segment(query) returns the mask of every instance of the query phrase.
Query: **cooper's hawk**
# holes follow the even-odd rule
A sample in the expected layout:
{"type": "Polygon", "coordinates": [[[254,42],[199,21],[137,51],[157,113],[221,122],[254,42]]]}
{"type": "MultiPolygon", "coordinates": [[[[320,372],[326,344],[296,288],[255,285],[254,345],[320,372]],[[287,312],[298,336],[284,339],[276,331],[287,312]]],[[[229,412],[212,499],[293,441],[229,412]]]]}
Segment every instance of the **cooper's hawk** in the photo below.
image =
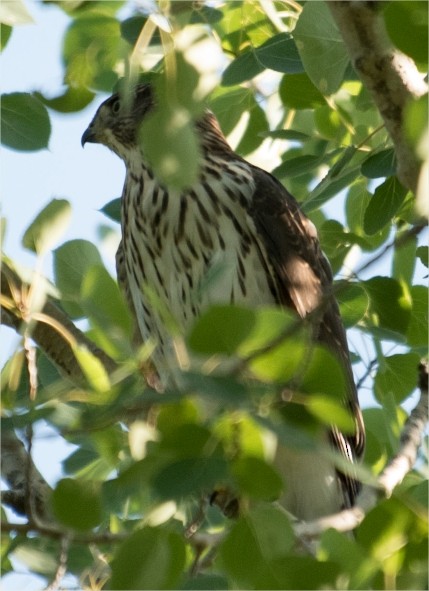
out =
{"type": "MultiPolygon", "coordinates": [[[[346,376],[347,394],[344,403],[356,421],[355,434],[346,436],[333,427],[325,438],[352,464],[363,451],[364,430],[349,358],[347,343],[337,304],[332,294],[332,275],[329,265],[320,248],[315,227],[300,210],[297,203],[276,178],[244,160],[230,148],[213,113],[207,112],[194,124],[201,151],[199,179],[188,190],[180,191],[165,187],[155,176],[145,157],[144,146],[151,138],[143,138],[143,149],[138,134],[141,121],[156,108],[151,85],[137,85],[131,101],[125,101],[116,93],[102,104],[82,137],[82,146],[87,142],[101,143],[113,150],[126,164],[126,177],[122,198],[122,239],[117,258],[118,272],[132,301],[143,340],[150,338],[158,343],[152,359],[159,374],[164,377],[171,361],[171,338],[165,315],[165,309],[184,332],[211,303],[236,303],[250,306],[275,305],[294,310],[302,319],[315,310],[313,332],[315,341],[325,345],[339,360],[346,376]]],[[[275,461],[285,482],[284,506],[299,518],[308,520],[337,511],[353,503],[358,488],[354,479],[337,471],[333,463],[322,454],[300,452],[279,445],[275,461]]]]}

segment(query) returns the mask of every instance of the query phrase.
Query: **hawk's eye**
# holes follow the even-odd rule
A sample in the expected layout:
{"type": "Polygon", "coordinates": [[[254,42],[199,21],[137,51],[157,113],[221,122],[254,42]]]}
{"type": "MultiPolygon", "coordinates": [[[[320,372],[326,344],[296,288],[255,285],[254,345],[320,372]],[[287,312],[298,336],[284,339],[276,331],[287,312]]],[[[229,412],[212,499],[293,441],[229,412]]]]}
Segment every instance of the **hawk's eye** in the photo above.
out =
{"type": "Polygon", "coordinates": [[[112,104],[111,109],[114,114],[115,114],[119,113],[121,106],[120,99],[118,98],[116,98],[112,104]]]}

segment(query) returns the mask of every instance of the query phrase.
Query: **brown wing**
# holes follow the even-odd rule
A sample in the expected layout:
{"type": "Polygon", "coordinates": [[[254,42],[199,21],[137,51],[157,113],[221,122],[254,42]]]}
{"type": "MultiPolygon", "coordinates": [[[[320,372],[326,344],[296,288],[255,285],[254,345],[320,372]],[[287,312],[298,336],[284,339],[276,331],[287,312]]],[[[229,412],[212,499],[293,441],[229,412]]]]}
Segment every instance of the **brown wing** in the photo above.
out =
{"type": "MultiPolygon", "coordinates": [[[[251,211],[252,216],[258,232],[266,248],[275,275],[281,304],[295,309],[300,316],[304,317],[310,313],[317,314],[315,321],[315,339],[326,346],[343,365],[347,381],[347,403],[356,422],[356,433],[352,436],[344,436],[336,429],[332,430],[331,437],[335,446],[343,456],[352,461],[363,453],[365,436],[363,422],[352,372],[346,336],[337,303],[332,293],[332,274],[328,261],[321,251],[315,227],[301,211],[296,201],[276,179],[259,168],[253,167],[252,170],[256,185],[251,211]]],[[[356,483],[346,476],[341,476],[352,499],[356,493],[356,483]]]]}

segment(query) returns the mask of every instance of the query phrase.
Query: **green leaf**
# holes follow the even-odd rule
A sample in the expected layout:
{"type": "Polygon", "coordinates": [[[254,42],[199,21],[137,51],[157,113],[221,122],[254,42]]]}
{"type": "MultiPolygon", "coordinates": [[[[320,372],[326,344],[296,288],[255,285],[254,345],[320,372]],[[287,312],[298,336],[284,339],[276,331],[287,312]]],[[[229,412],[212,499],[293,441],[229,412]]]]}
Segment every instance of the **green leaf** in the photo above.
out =
{"type": "Polygon", "coordinates": [[[78,345],[73,347],[73,351],[80,366],[84,374],[90,385],[96,392],[105,393],[110,390],[111,386],[108,374],[103,364],[86,346],[78,345]]]}
{"type": "Polygon", "coordinates": [[[416,251],[417,256],[425,267],[428,268],[429,266],[429,247],[427,246],[419,246],[416,251]]]}
{"type": "Polygon", "coordinates": [[[417,386],[417,370],[420,358],[418,354],[414,353],[406,353],[402,354],[392,355],[384,358],[383,364],[379,369],[376,375],[374,385],[374,391],[379,402],[382,404],[386,395],[393,395],[397,404],[399,404],[413,392],[417,386]]]}
{"type": "Polygon", "coordinates": [[[408,326],[407,335],[407,341],[412,346],[426,348],[428,341],[428,293],[427,286],[418,285],[411,287],[410,291],[412,300],[412,305],[411,318],[408,326]]]}
{"type": "Polygon", "coordinates": [[[77,88],[69,86],[62,95],[60,95],[54,98],[48,98],[38,92],[34,94],[44,105],[60,113],[70,113],[79,111],[85,108],[89,104],[90,104],[94,97],[94,93],[83,87],[77,88]]]}
{"type": "Polygon", "coordinates": [[[349,63],[349,56],[341,35],[336,27],[326,3],[320,2],[306,2],[300,15],[293,34],[303,64],[308,75],[317,88],[325,95],[329,95],[335,92],[340,86],[349,63]]]}
{"type": "Polygon", "coordinates": [[[52,506],[55,517],[63,524],[67,527],[82,531],[91,529],[99,525],[102,519],[102,510],[100,496],[100,488],[99,483],[87,480],[81,481],[66,478],[59,481],[55,489],[52,494],[52,506]]]}
{"type": "Polygon", "coordinates": [[[282,32],[270,38],[262,45],[255,50],[258,60],[262,63],[264,67],[279,72],[290,74],[294,74],[304,72],[304,68],[294,40],[289,33],[282,32]]]}
{"type": "Polygon", "coordinates": [[[239,84],[254,77],[266,68],[285,73],[298,73],[303,72],[303,67],[293,38],[287,33],[281,33],[269,39],[259,47],[250,49],[236,58],[225,70],[222,77],[222,84],[226,86],[239,84]]]}
{"type": "Polygon", "coordinates": [[[185,564],[185,546],[182,536],[175,532],[167,529],[146,527],[135,532],[118,548],[112,563],[112,576],[108,586],[112,589],[144,590],[149,589],[177,589],[185,564]]]}
{"type": "Polygon", "coordinates": [[[72,21],[64,37],[63,58],[66,68],[66,82],[71,86],[87,88],[91,87],[110,92],[118,78],[115,67],[120,55],[120,26],[118,20],[110,16],[95,13],[86,15],[72,21]]]}
{"type": "Polygon", "coordinates": [[[200,495],[205,491],[213,489],[220,482],[225,481],[227,474],[227,464],[224,458],[214,455],[210,456],[178,459],[161,468],[154,476],[152,480],[152,485],[155,492],[162,500],[173,499],[180,500],[189,496],[200,495]]]}
{"type": "Polygon", "coordinates": [[[51,132],[51,126],[48,113],[44,105],[34,96],[30,94],[17,92],[15,93],[1,95],[1,128],[2,132],[1,136],[1,140],[4,145],[17,150],[24,151],[37,151],[47,147],[51,132]]]}
{"type": "Polygon", "coordinates": [[[229,588],[228,582],[226,578],[220,575],[216,574],[199,574],[195,576],[191,576],[191,578],[185,582],[185,584],[180,588],[185,591],[207,591],[224,590],[229,588]]]}
{"type": "Polygon", "coordinates": [[[283,486],[283,482],[277,471],[262,459],[257,457],[246,456],[237,459],[232,465],[231,470],[238,484],[239,489],[241,493],[249,496],[254,499],[272,501],[276,499],[280,496],[283,486]]]}
{"type": "Polygon", "coordinates": [[[340,307],[340,311],[343,323],[347,329],[357,324],[360,320],[364,318],[368,311],[369,307],[369,298],[363,285],[355,283],[345,283],[337,292],[336,297],[340,307]]]}
{"type": "Polygon", "coordinates": [[[306,403],[306,409],[323,424],[329,426],[335,425],[342,433],[354,434],[356,430],[355,421],[347,410],[342,402],[330,399],[325,396],[317,396],[313,395],[308,397],[308,401],[306,403]]]}
{"type": "Polygon", "coordinates": [[[390,2],[383,12],[386,28],[389,36],[398,49],[407,54],[417,62],[424,64],[428,64],[428,7],[426,1],[403,0],[395,0],[395,2],[390,2]]]}
{"type": "Polygon", "coordinates": [[[10,38],[12,31],[12,27],[8,25],[1,23],[0,28],[0,51],[4,51],[3,50],[6,46],[10,38]]]}
{"type": "Polygon", "coordinates": [[[318,551],[318,556],[321,560],[325,561],[330,559],[340,565],[344,577],[345,573],[351,579],[347,587],[351,589],[366,589],[371,587],[370,582],[373,575],[379,568],[377,561],[372,560],[358,544],[346,534],[341,533],[333,529],[328,529],[322,534],[320,542],[320,547],[318,551]]]}
{"type": "Polygon", "coordinates": [[[394,247],[392,266],[392,276],[399,281],[403,281],[408,284],[411,285],[414,274],[416,260],[417,238],[416,236],[407,236],[406,240],[401,240],[402,234],[399,230],[396,235],[397,242],[394,247]]]}
{"type": "Polygon", "coordinates": [[[208,355],[219,353],[228,355],[232,355],[243,341],[250,333],[255,322],[255,313],[251,310],[235,306],[221,305],[217,305],[212,307],[197,320],[190,333],[188,339],[189,346],[196,352],[208,355]]]}
{"type": "Polygon", "coordinates": [[[121,221],[121,198],[119,197],[112,200],[102,207],[100,210],[103,213],[109,218],[114,221],[120,223],[121,221]]]}
{"type": "Polygon", "coordinates": [[[396,173],[396,156],[393,148],[388,148],[372,154],[367,158],[366,158],[362,164],[361,169],[362,174],[368,178],[392,177],[396,173]]]}
{"type": "Polygon", "coordinates": [[[324,162],[326,155],[317,156],[317,155],[307,154],[286,160],[273,170],[273,174],[279,179],[286,178],[292,178],[298,176],[300,176],[312,171],[318,167],[324,162]]]}
{"type": "Polygon", "coordinates": [[[24,24],[35,23],[31,15],[28,11],[23,0],[14,0],[12,1],[4,1],[0,3],[0,22],[4,24],[8,25],[12,27],[24,24]]]}
{"type": "Polygon", "coordinates": [[[67,313],[76,318],[84,315],[81,305],[81,288],[82,282],[90,267],[94,265],[102,265],[102,260],[97,248],[91,242],[84,240],[73,240],[63,244],[54,251],[54,275],[56,283],[63,296],[62,304],[67,313]]]}
{"type": "Polygon", "coordinates": [[[255,51],[251,49],[239,56],[233,61],[228,66],[223,73],[222,78],[222,86],[228,86],[235,85],[251,79],[255,77],[265,69],[263,65],[258,61],[255,51]]]}
{"type": "Polygon", "coordinates": [[[220,561],[227,573],[231,576],[238,587],[249,589],[281,589],[281,579],[274,574],[271,564],[275,559],[287,554],[294,542],[293,530],[287,517],[279,510],[270,505],[263,504],[251,510],[234,524],[231,530],[219,549],[220,561]]]}
{"type": "Polygon", "coordinates": [[[113,342],[117,340],[131,337],[133,331],[132,320],[128,309],[120,292],[117,284],[104,267],[96,265],[89,268],[82,281],[81,294],[81,305],[91,321],[107,334],[113,342]]]}
{"type": "Polygon", "coordinates": [[[378,276],[370,279],[363,284],[370,297],[370,312],[372,319],[376,326],[402,334],[406,333],[410,321],[412,305],[410,299],[410,295],[403,284],[390,277],[382,277],[378,276]]]}
{"type": "Polygon", "coordinates": [[[312,109],[318,106],[326,104],[323,96],[312,82],[306,73],[299,73],[297,74],[289,74],[284,76],[279,87],[279,94],[284,105],[292,109],[312,109]]]}
{"type": "Polygon", "coordinates": [[[364,217],[364,229],[366,233],[372,235],[379,231],[386,225],[390,223],[402,204],[407,194],[407,189],[402,186],[396,177],[390,177],[376,188],[373,196],[366,209],[364,217]]]}
{"type": "Polygon", "coordinates": [[[59,239],[66,229],[69,224],[71,216],[71,207],[69,201],[62,199],[53,199],[36,217],[25,232],[22,241],[24,247],[38,254],[43,254],[50,250],[59,239]]]}

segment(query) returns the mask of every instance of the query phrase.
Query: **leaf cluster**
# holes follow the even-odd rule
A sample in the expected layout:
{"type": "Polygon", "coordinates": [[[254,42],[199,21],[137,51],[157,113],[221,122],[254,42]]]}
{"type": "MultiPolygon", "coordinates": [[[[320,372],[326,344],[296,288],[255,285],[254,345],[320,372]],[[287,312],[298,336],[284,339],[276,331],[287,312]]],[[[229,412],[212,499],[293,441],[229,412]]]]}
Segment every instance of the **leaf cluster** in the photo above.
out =
{"type": "MultiPolygon", "coordinates": [[[[319,432],[333,424],[350,433],[350,418],[340,403],[345,380],[337,360],[321,347],[312,346],[306,327],[288,312],[218,305],[206,311],[188,334],[174,336],[181,366],[171,386],[162,394],[147,385],[140,374],[150,363],[152,343],[135,344],[135,322],[95,243],[79,239],[60,243],[72,206],[65,200],[53,200],[39,212],[23,236],[22,246],[35,254],[35,268],[46,252],[53,252],[52,283],[30,280],[32,288],[23,300],[28,313],[22,341],[3,369],[4,399],[3,429],[15,429],[23,438],[47,425],[73,449],[63,464],[64,477],[54,487],[50,504],[56,524],[70,539],[66,568],[87,586],[97,578],[113,589],[212,589],[425,588],[427,576],[426,461],[424,455],[391,499],[383,501],[365,517],[354,538],[327,529],[314,555],[306,553],[293,531],[289,517],[271,502],[278,498],[284,485],[273,463],[273,439],[301,452],[314,453],[319,432]],[[86,381],[79,385],[64,377],[42,350],[36,350],[37,396],[31,400],[27,355],[34,319],[51,296],[84,333],[116,362],[118,369],[111,374],[91,352],[74,342],[73,349],[86,381]],[[241,516],[229,522],[216,507],[200,507],[214,489],[230,490],[241,500],[241,516]],[[187,535],[194,524],[208,542],[200,546],[187,535]],[[101,554],[112,570],[99,572],[101,554]]],[[[21,152],[35,152],[49,146],[52,110],[67,117],[89,105],[98,92],[109,92],[118,85],[121,68],[133,81],[148,70],[149,57],[161,99],[157,113],[141,131],[154,139],[149,156],[158,174],[179,191],[198,175],[198,147],[192,125],[207,103],[240,156],[256,158],[267,148],[274,155],[267,166],[296,197],[318,229],[321,243],[335,273],[343,273],[333,284],[345,325],[350,331],[356,373],[374,397],[364,412],[368,443],[360,477],[369,483],[397,449],[400,432],[416,386],[417,365],[427,346],[427,289],[420,277],[428,271],[428,249],[419,239],[422,221],[413,196],[397,181],[394,148],[369,94],[355,74],[342,39],[324,2],[293,3],[240,1],[216,4],[161,2],[155,19],[124,2],[74,0],[48,3],[67,14],[69,24],[63,39],[64,88],[53,98],[36,91],[2,96],[2,143],[21,152]],[[384,253],[391,257],[382,270],[374,264],[384,253]],[[220,56],[220,62],[209,62],[213,52],[220,56]],[[352,263],[356,251],[364,262],[352,263]]],[[[396,1],[383,8],[383,17],[393,44],[415,60],[423,71],[428,62],[423,29],[423,2],[396,1]]],[[[4,534],[4,572],[12,571],[14,558],[47,580],[56,577],[61,541],[38,533],[31,536],[4,534]]],[[[417,151],[424,138],[425,106],[422,100],[412,104],[404,124],[417,151]]],[[[2,48],[13,42],[13,28],[28,19],[23,2],[17,0],[3,13],[2,48]]],[[[113,230],[120,221],[119,199],[101,209],[113,230]]],[[[22,303],[6,301],[5,308],[21,314],[22,303]]]]}

